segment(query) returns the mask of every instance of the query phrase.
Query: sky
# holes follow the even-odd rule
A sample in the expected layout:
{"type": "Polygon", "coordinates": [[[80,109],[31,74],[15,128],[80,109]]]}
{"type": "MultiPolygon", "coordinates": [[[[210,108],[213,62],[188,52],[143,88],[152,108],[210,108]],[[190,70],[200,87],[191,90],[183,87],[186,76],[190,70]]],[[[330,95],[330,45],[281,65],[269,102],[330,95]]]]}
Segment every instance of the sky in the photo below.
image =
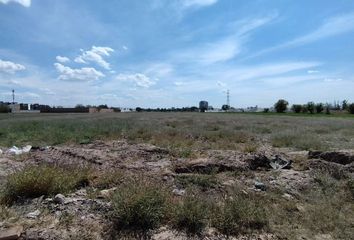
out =
{"type": "Polygon", "coordinates": [[[290,104],[301,104],[309,101],[331,103],[345,99],[354,103],[354,0],[348,0],[209,0],[74,0],[0,0],[0,101],[12,101],[11,90],[15,89],[17,102],[40,103],[55,106],[73,106],[77,104],[92,105],[105,104],[118,107],[172,107],[197,106],[200,100],[207,100],[214,108],[226,103],[226,91],[230,90],[230,102],[232,107],[246,107],[251,106],[270,107],[280,98],[288,100],[290,104]]]}

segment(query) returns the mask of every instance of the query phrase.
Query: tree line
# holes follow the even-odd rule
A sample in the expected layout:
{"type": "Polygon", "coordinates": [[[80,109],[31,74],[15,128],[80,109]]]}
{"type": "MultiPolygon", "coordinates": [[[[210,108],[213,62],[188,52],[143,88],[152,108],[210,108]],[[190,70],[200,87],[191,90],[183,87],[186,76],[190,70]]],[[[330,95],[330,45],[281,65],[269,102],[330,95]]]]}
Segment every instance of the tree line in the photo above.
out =
{"type": "MultiPolygon", "coordinates": [[[[307,104],[293,104],[290,109],[292,111],[295,113],[308,113],[312,114],[316,113],[319,114],[325,112],[326,114],[330,114],[332,110],[333,111],[347,111],[352,114],[354,114],[354,103],[350,103],[346,100],[344,100],[340,103],[336,101],[333,105],[328,103],[325,104],[321,103],[308,102],[307,104]]],[[[285,100],[283,99],[279,99],[274,105],[274,109],[275,109],[277,113],[283,113],[287,111],[289,103],[285,100]]]]}

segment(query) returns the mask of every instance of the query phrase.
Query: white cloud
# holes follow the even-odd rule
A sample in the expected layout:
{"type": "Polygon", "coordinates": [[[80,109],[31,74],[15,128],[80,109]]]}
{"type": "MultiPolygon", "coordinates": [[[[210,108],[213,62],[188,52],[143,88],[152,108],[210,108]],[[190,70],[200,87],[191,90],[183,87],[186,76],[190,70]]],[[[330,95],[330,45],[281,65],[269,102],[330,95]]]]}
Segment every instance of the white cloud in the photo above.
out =
{"type": "Polygon", "coordinates": [[[127,81],[132,82],[137,86],[145,88],[148,88],[156,84],[157,79],[151,79],[147,76],[141,73],[135,73],[133,74],[119,74],[116,78],[117,80],[122,81],[127,81]]]}
{"type": "Polygon", "coordinates": [[[175,84],[173,85],[180,86],[187,85],[187,83],[186,82],[182,82],[178,81],[173,83],[175,84]]]}
{"type": "Polygon", "coordinates": [[[0,3],[7,4],[12,2],[20,4],[24,6],[25,7],[30,7],[31,3],[31,0],[0,0],[0,3]]]}
{"type": "Polygon", "coordinates": [[[56,56],[56,60],[61,63],[65,63],[70,62],[70,59],[67,57],[60,56],[56,56]]]}
{"type": "Polygon", "coordinates": [[[80,63],[88,64],[89,62],[93,62],[104,68],[108,70],[110,69],[110,64],[102,58],[105,56],[108,57],[112,51],[113,53],[114,51],[115,50],[109,47],[100,47],[92,46],[91,50],[85,51],[81,50],[84,52],[82,54],[74,59],[75,62],[80,63]]]}
{"type": "Polygon", "coordinates": [[[185,8],[192,7],[204,7],[213,5],[219,1],[217,0],[182,0],[181,2],[183,7],[187,7],[185,8]]]}
{"type": "Polygon", "coordinates": [[[58,79],[63,80],[82,81],[88,81],[97,80],[100,78],[105,76],[103,73],[93,68],[87,68],[73,69],[69,67],[63,65],[59,63],[55,63],[54,65],[59,73],[60,73],[60,75],[58,79]]]}
{"type": "Polygon", "coordinates": [[[4,61],[0,59],[0,72],[10,73],[12,74],[18,71],[21,71],[26,69],[24,65],[14,63],[10,61],[4,61]]]}
{"type": "Polygon", "coordinates": [[[123,48],[123,50],[127,51],[129,48],[128,47],[124,45],[122,48],[123,48]]]}
{"type": "Polygon", "coordinates": [[[251,57],[253,57],[265,54],[271,52],[287,48],[292,47],[308,44],[325,38],[331,37],[342,34],[354,31],[354,12],[352,13],[346,14],[330,18],[326,20],[323,24],[313,31],[300,37],[296,38],[292,40],[274,47],[269,48],[259,52],[251,57]]]}
{"type": "Polygon", "coordinates": [[[317,70],[308,70],[307,73],[310,74],[315,74],[321,72],[317,70]]]}

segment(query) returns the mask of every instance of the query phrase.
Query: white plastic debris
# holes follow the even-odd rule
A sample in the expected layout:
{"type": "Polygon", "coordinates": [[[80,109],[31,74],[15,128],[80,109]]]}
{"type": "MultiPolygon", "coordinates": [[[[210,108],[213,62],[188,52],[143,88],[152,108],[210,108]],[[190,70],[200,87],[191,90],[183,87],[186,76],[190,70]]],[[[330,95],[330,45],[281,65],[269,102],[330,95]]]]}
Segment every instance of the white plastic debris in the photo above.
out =
{"type": "Polygon", "coordinates": [[[0,148],[0,156],[3,152],[0,148]]]}
{"type": "Polygon", "coordinates": [[[42,213],[38,210],[33,211],[35,212],[31,212],[26,215],[26,217],[31,219],[35,219],[42,213]]]}
{"type": "Polygon", "coordinates": [[[26,146],[22,148],[22,149],[15,146],[14,146],[7,151],[7,152],[12,154],[19,155],[24,153],[28,153],[31,150],[32,146],[30,145],[26,145],[26,146]]]}

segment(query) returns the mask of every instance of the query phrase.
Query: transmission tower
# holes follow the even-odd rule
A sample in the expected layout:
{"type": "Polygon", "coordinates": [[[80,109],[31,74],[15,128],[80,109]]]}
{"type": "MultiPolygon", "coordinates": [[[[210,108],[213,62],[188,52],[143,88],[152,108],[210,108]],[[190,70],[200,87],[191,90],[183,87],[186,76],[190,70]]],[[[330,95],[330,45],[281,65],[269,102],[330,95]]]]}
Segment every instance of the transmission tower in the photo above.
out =
{"type": "Polygon", "coordinates": [[[230,93],[228,89],[227,92],[227,106],[230,107],[230,93]]]}
{"type": "Polygon", "coordinates": [[[13,88],[12,92],[12,96],[13,104],[15,104],[15,90],[13,88]]]}

